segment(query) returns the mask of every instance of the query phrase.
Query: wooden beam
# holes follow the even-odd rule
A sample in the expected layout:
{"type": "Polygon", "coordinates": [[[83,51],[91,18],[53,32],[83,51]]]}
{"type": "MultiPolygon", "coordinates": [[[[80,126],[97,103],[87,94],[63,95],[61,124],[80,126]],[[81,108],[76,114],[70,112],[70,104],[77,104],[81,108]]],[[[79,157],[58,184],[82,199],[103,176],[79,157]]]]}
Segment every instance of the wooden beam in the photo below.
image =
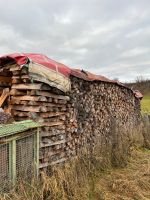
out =
{"type": "Polygon", "coordinates": [[[47,112],[47,108],[43,106],[30,106],[22,105],[24,106],[20,105],[13,105],[12,107],[12,111],[14,108],[14,110],[18,110],[28,112],[26,111],[31,112],[47,112]]]}
{"type": "Polygon", "coordinates": [[[9,92],[9,88],[5,88],[3,91],[3,92],[0,98],[0,107],[1,107],[6,99],[9,95],[10,93],[9,92]]]}
{"type": "Polygon", "coordinates": [[[11,95],[17,96],[22,95],[26,95],[27,92],[26,91],[22,91],[15,89],[11,89],[10,94],[11,95]]]}
{"type": "Polygon", "coordinates": [[[47,98],[43,96],[31,96],[25,95],[23,96],[11,97],[11,100],[16,101],[23,101],[21,100],[26,101],[47,101],[47,98]]]}
{"type": "Polygon", "coordinates": [[[14,84],[12,85],[12,89],[17,89],[24,90],[28,90],[26,89],[33,90],[31,89],[36,90],[41,89],[42,85],[43,84],[37,84],[33,83],[35,84],[14,84]]]}
{"type": "Polygon", "coordinates": [[[47,118],[56,116],[65,115],[65,112],[47,112],[45,113],[40,113],[40,117],[47,118]]]}
{"type": "Polygon", "coordinates": [[[70,99],[70,97],[68,96],[63,95],[59,95],[48,92],[42,91],[38,91],[40,90],[34,91],[33,90],[29,92],[30,95],[34,95],[43,96],[50,97],[58,99],[63,99],[69,101],[70,99]]]}
{"type": "Polygon", "coordinates": [[[57,122],[45,122],[41,123],[44,125],[42,126],[52,127],[53,126],[64,125],[64,121],[59,121],[57,122]]]}

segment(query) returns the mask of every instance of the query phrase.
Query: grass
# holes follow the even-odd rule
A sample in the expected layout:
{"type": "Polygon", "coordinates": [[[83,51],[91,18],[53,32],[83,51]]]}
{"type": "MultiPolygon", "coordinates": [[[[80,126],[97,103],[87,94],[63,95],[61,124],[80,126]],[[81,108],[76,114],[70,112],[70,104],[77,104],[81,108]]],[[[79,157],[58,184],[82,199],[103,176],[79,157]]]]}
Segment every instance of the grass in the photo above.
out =
{"type": "Polygon", "coordinates": [[[16,190],[11,191],[11,193],[4,196],[0,196],[0,200],[65,200],[150,200],[150,150],[144,149],[134,149],[128,163],[127,167],[123,168],[109,168],[102,171],[98,158],[92,158],[84,156],[68,163],[64,166],[61,166],[53,169],[54,174],[52,176],[48,176],[43,173],[41,176],[41,181],[37,181],[33,180],[31,184],[27,184],[21,181],[16,188],[16,190]]]}
{"type": "Polygon", "coordinates": [[[142,100],[141,103],[141,107],[142,113],[146,112],[146,113],[150,114],[150,95],[145,95],[142,100]]]}
{"type": "Polygon", "coordinates": [[[150,151],[148,150],[135,150],[131,157],[127,167],[126,168],[116,169],[112,169],[104,173],[100,173],[96,176],[98,177],[96,181],[95,182],[95,189],[93,193],[93,198],[90,199],[93,200],[124,200],[149,200],[150,198],[150,151]]]}

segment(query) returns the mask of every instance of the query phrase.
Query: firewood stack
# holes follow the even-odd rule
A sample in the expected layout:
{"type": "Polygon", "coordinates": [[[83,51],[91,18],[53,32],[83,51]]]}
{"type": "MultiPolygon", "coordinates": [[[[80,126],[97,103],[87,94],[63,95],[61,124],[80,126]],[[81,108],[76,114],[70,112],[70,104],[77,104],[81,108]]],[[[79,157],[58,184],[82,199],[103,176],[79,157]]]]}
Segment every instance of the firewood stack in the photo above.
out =
{"type": "Polygon", "coordinates": [[[71,91],[65,94],[61,91],[46,84],[39,81],[32,80],[27,67],[21,67],[15,64],[3,67],[12,77],[12,82],[10,94],[9,107],[14,118],[17,121],[28,119],[32,119],[40,122],[44,125],[41,129],[40,136],[40,168],[44,168],[54,164],[63,162],[70,157],[77,154],[83,147],[88,146],[91,150],[99,141],[99,146],[101,146],[102,152],[112,145],[112,134],[111,136],[112,119],[115,119],[116,123],[126,124],[126,126],[135,127],[140,117],[140,105],[139,100],[135,98],[132,91],[116,83],[112,83],[99,81],[88,81],[72,76],[70,77],[71,83],[71,91]]]}
{"type": "MultiPolygon", "coordinates": [[[[31,80],[28,72],[28,68],[22,68],[16,65],[9,65],[7,68],[8,72],[12,72],[12,82],[10,94],[9,108],[10,108],[15,121],[19,121],[28,119],[32,119],[39,122],[43,123],[43,127],[41,128],[40,137],[40,168],[46,167],[51,164],[62,162],[66,160],[66,155],[64,150],[66,145],[66,133],[65,129],[66,111],[66,106],[67,102],[70,98],[57,89],[40,82],[31,80]]],[[[6,68],[4,66],[3,70],[6,68]]]]}
{"type": "Polygon", "coordinates": [[[92,82],[86,81],[76,77],[72,76],[71,79],[71,90],[68,95],[70,96],[70,101],[67,105],[67,118],[66,122],[67,140],[68,141],[67,146],[70,150],[70,155],[75,154],[83,147],[87,145],[93,148],[98,141],[100,142],[99,146],[101,146],[103,152],[108,150],[112,144],[112,140],[113,140],[111,132],[112,130],[112,119],[119,125],[121,124],[134,129],[139,122],[140,118],[140,101],[134,96],[132,91],[129,89],[119,85],[106,82],[100,82],[96,81],[92,82]],[[108,145],[108,148],[104,147],[108,145]]]}

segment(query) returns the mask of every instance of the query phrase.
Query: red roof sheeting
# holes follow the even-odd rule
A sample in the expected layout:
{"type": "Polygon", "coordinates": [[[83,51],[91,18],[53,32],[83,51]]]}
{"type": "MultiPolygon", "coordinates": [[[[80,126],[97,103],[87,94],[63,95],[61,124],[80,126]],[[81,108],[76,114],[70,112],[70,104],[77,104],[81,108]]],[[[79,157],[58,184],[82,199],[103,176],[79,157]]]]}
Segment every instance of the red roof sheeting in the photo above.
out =
{"type": "Polygon", "coordinates": [[[41,54],[25,53],[17,53],[13,54],[5,55],[1,57],[0,58],[0,65],[2,66],[7,63],[8,65],[9,61],[11,63],[16,63],[21,66],[24,65],[28,64],[29,62],[33,62],[50,69],[55,71],[63,75],[68,78],[70,77],[70,75],[80,78],[84,80],[91,81],[100,81],[113,83],[129,89],[130,90],[134,93],[135,97],[140,98],[144,97],[143,96],[139,91],[134,91],[131,89],[127,87],[121,83],[117,81],[111,80],[103,76],[93,74],[89,72],[83,70],[77,69],[72,69],[68,67],[63,64],[57,62],[51,59],[46,56],[41,54]]]}
{"type": "Polygon", "coordinates": [[[51,59],[44,55],[40,54],[24,53],[17,53],[13,54],[7,55],[0,57],[0,64],[3,64],[4,61],[4,64],[6,60],[11,60],[9,61],[13,60],[19,65],[23,65],[27,64],[29,60],[44,66],[60,73],[66,76],[66,77],[70,77],[69,76],[71,72],[71,69],[68,67],[51,59]]]}

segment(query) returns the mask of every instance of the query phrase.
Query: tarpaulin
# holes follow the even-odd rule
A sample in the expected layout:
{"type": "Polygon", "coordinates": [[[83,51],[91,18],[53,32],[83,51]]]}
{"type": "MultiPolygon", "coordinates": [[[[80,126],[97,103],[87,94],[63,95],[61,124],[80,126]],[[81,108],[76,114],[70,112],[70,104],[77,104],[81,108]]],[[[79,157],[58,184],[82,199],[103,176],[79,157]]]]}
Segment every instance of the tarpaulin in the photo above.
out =
{"type": "Polygon", "coordinates": [[[70,90],[70,81],[69,77],[71,72],[71,69],[68,67],[51,59],[50,60],[47,56],[40,54],[29,54],[25,53],[21,54],[20,53],[17,53],[13,54],[7,55],[0,57],[0,65],[2,66],[6,64],[11,64],[15,63],[21,67],[26,66],[28,67],[29,74],[32,79],[40,81],[55,87],[65,92],[70,90]]]}
{"type": "MultiPolygon", "coordinates": [[[[69,91],[71,89],[70,76],[71,75],[87,81],[100,81],[112,83],[116,84],[120,86],[125,87],[131,90],[131,89],[127,87],[123,84],[117,81],[111,80],[103,76],[93,74],[89,72],[83,70],[77,69],[72,69],[62,64],[51,59],[46,56],[41,54],[25,53],[14,53],[16,54],[11,54],[0,57],[0,66],[2,66],[6,64],[11,64],[15,63],[21,67],[26,66],[28,67],[29,74],[32,79],[35,80],[43,82],[59,89],[65,92],[69,91]]],[[[132,91],[136,98],[141,98],[144,96],[138,91],[132,91]]]]}

